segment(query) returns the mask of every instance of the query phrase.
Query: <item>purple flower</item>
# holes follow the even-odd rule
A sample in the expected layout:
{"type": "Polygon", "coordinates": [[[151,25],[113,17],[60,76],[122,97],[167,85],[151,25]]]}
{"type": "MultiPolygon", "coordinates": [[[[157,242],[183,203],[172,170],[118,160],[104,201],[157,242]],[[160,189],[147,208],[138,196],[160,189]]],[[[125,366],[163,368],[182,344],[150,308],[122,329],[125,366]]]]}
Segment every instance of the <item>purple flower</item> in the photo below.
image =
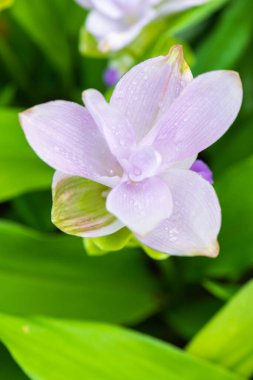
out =
{"type": "Polygon", "coordinates": [[[190,169],[195,161],[198,153],[212,144],[224,134],[236,118],[242,102],[242,88],[240,79],[237,73],[230,71],[214,71],[199,76],[193,79],[189,68],[184,60],[181,47],[175,46],[168,55],[150,59],[134,67],[118,82],[109,104],[98,91],[91,89],[84,92],[83,97],[86,107],[66,101],[56,101],[37,106],[21,114],[20,119],[28,141],[39,156],[57,171],[53,183],[53,221],[59,228],[68,233],[84,237],[96,237],[111,234],[127,226],[142,243],[155,250],[173,255],[204,255],[213,257],[218,254],[217,236],[221,226],[221,215],[219,203],[213,187],[199,175],[190,169]]]}
{"type": "Polygon", "coordinates": [[[121,76],[119,72],[116,68],[114,68],[110,67],[106,69],[104,73],[104,81],[106,85],[106,86],[111,87],[115,85],[119,80],[121,76]]]}
{"type": "Polygon", "coordinates": [[[145,26],[154,20],[168,15],[177,12],[208,2],[210,0],[75,0],[83,7],[92,10],[87,18],[86,25],[87,30],[96,38],[99,44],[99,49],[104,52],[111,51],[116,51],[121,49],[133,41],[145,26]]]}
{"type": "Polygon", "coordinates": [[[211,184],[213,184],[213,174],[211,170],[206,163],[205,163],[201,160],[196,160],[193,164],[191,168],[191,170],[199,174],[211,184]]]}

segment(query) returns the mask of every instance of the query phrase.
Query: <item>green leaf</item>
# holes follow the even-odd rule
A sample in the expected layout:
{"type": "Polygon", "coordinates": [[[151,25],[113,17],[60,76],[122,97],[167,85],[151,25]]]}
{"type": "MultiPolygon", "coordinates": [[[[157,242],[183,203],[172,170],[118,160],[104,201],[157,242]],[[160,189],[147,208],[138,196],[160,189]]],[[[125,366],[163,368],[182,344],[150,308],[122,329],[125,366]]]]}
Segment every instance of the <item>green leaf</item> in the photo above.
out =
{"type": "Polygon", "coordinates": [[[100,324],[53,320],[42,318],[23,319],[0,314],[0,337],[18,363],[33,380],[41,379],[52,380],[67,380],[71,379],[80,380],[86,379],[99,380],[114,380],[118,379],[131,380],[141,379],[150,380],[180,380],[184,379],[191,380],[238,380],[242,378],[223,369],[192,357],[169,345],[141,334],[113,326],[100,324]]]}
{"type": "Polygon", "coordinates": [[[21,128],[18,122],[17,110],[13,109],[2,109],[0,111],[0,175],[0,201],[6,200],[28,191],[47,188],[51,186],[52,177],[53,171],[38,158],[27,143],[21,128]]]}
{"type": "Polygon", "coordinates": [[[214,362],[232,370],[242,375],[249,377],[253,374],[253,331],[252,327],[253,313],[252,298],[253,300],[253,281],[251,281],[239,292],[235,296],[200,332],[193,340],[188,347],[189,353],[214,362]]]}
{"type": "Polygon", "coordinates": [[[207,38],[203,39],[200,46],[197,51],[196,55],[197,57],[196,64],[193,69],[195,75],[212,70],[229,69],[233,68],[240,58],[250,42],[251,38],[251,34],[253,27],[253,5],[252,0],[245,0],[243,1],[233,0],[221,17],[215,29],[211,31],[207,38]],[[240,24],[240,28],[234,27],[240,24]]]}
{"type": "Polygon", "coordinates": [[[185,12],[180,13],[173,15],[168,18],[169,23],[168,24],[167,32],[169,32],[173,35],[177,35],[183,33],[183,32],[187,33],[188,30],[196,25],[201,22],[205,20],[222,7],[228,2],[232,0],[210,0],[205,4],[198,7],[194,7],[185,12]]]}
{"type": "Polygon", "coordinates": [[[0,345],[0,378],[4,380],[28,380],[28,377],[24,374],[11,357],[6,348],[1,344],[0,345]]]}
{"type": "Polygon", "coordinates": [[[191,293],[189,297],[181,296],[177,301],[176,305],[171,305],[165,315],[166,320],[173,329],[181,337],[187,341],[193,337],[207,322],[219,309],[223,304],[221,301],[214,298],[210,296],[205,294],[204,296],[199,295],[195,298],[191,293]]]}
{"type": "Polygon", "coordinates": [[[2,10],[12,5],[14,1],[15,0],[0,0],[0,10],[2,10]]]}
{"type": "Polygon", "coordinates": [[[0,287],[1,291],[0,304],[0,311],[8,313],[16,313],[28,315],[35,314],[78,319],[82,318],[121,323],[136,323],[149,316],[160,308],[161,298],[156,280],[145,265],[145,256],[137,249],[126,249],[119,254],[96,258],[87,256],[83,250],[82,239],[66,236],[41,234],[9,222],[1,221],[0,226],[0,245],[1,249],[0,262],[0,287]]]}
{"type": "Polygon", "coordinates": [[[54,65],[55,69],[59,71],[64,79],[65,80],[71,78],[71,53],[64,22],[55,2],[50,0],[34,0],[30,1],[24,0],[17,0],[11,10],[11,14],[27,33],[30,37],[41,49],[48,58],[50,62],[54,65]]]}
{"type": "Polygon", "coordinates": [[[206,289],[213,295],[219,299],[226,301],[230,299],[236,292],[240,287],[240,285],[234,284],[226,284],[215,281],[206,280],[203,284],[204,288],[206,289]]]}

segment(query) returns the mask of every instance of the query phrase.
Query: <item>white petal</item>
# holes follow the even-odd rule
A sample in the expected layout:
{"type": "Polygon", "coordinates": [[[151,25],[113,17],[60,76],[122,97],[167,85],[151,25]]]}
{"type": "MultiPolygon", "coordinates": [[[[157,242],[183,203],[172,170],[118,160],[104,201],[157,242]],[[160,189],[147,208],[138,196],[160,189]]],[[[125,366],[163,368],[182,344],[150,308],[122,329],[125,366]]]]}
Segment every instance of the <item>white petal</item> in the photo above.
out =
{"type": "Polygon", "coordinates": [[[154,138],[154,148],[162,154],[164,162],[170,164],[194,156],[214,143],[225,133],[234,121],[237,116],[241,106],[242,100],[242,87],[240,79],[237,73],[230,71],[214,71],[201,75],[196,78],[186,87],[164,115],[158,122],[156,127],[151,132],[149,138],[154,138]]]}
{"type": "Polygon", "coordinates": [[[191,73],[183,58],[183,52],[181,46],[176,46],[170,50],[169,55],[150,59],[134,67],[119,81],[111,98],[111,104],[120,110],[122,114],[128,119],[135,130],[138,140],[142,139],[169,108],[173,102],[192,79],[191,73]]]}
{"type": "Polygon", "coordinates": [[[96,90],[91,89],[83,92],[83,100],[86,106],[96,123],[100,128],[101,132],[104,136],[111,151],[118,159],[120,161],[123,159],[128,159],[129,155],[136,145],[136,139],[135,134],[131,126],[126,118],[124,118],[117,108],[112,106],[108,104],[101,93],[96,90]]]}
{"type": "Polygon", "coordinates": [[[103,136],[91,116],[85,108],[75,103],[64,101],[55,101],[36,106],[20,114],[20,121],[28,141],[40,158],[55,169],[70,175],[88,178],[112,187],[117,181],[117,177],[121,176],[122,172],[121,168],[114,156],[111,153],[103,136]]]}
{"type": "Polygon", "coordinates": [[[165,182],[161,179],[157,177],[152,177],[139,182],[123,182],[113,189],[111,191],[108,196],[106,205],[108,210],[120,220],[131,230],[143,236],[151,231],[164,220],[170,216],[172,211],[172,203],[170,190],[165,182]]]}
{"type": "Polygon", "coordinates": [[[217,236],[219,232],[221,224],[221,213],[219,203],[215,191],[211,185],[199,175],[189,170],[172,170],[164,176],[172,192],[173,206],[173,211],[172,215],[149,234],[143,238],[136,236],[141,242],[155,250],[173,255],[186,256],[192,256],[201,255],[213,257],[217,256],[218,250],[217,236]]]}

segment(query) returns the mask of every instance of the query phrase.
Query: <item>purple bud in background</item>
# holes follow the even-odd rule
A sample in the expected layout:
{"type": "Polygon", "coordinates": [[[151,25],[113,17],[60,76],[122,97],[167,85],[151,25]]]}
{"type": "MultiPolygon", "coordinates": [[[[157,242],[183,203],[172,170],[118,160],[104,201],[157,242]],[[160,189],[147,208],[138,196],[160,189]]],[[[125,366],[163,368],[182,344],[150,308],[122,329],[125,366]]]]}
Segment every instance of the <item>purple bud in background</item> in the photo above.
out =
{"type": "Polygon", "coordinates": [[[199,174],[206,180],[211,184],[213,184],[213,174],[211,170],[206,163],[205,163],[201,160],[196,160],[193,165],[192,164],[191,170],[199,174]]]}
{"type": "Polygon", "coordinates": [[[111,87],[115,85],[119,80],[121,76],[119,72],[116,68],[109,67],[104,71],[104,75],[103,76],[104,82],[107,87],[111,87]]]}

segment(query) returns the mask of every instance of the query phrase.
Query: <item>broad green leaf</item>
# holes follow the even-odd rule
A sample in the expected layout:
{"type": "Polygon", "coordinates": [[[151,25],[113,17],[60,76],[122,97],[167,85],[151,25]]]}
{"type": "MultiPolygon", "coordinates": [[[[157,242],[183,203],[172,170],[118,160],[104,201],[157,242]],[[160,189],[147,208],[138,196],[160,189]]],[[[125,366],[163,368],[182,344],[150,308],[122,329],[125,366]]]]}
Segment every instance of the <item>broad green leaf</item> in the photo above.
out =
{"type": "Polygon", "coordinates": [[[2,109],[0,111],[0,185],[0,201],[6,200],[25,192],[38,189],[49,188],[51,185],[53,171],[38,158],[27,143],[24,135],[18,121],[18,110],[14,109],[2,109]]]}
{"type": "Polygon", "coordinates": [[[28,378],[18,366],[15,362],[11,357],[6,348],[1,344],[0,345],[0,379],[3,380],[28,380],[28,378]]]}
{"type": "Polygon", "coordinates": [[[71,53],[64,21],[55,2],[51,0],[34,0],[30,1],[24,0],[17,0],[11,10],[11,14],[27,33],[34,42],[38,45],[48,58],[50,62],[54,65],[55,69],[59,71],[62,76],[63,80],[69,79],[71,75],[71,53]]]}
{"type": "Polygon", "coordinates": [[[30,315],[38,314],[64,318],[89,319],[122,323],[135,323],[140,321],[158,310],[161,304],[161,296],[157,282],[145,264],[145,257],[139,249],[126,249],[118,254],[112,254],[105,257],[89,257],[84,251],[81,239],[67,236],[38,233],[12,223],[1,221],[0,227],[0,311],[8,313],[16,313],[30,315]]]}
{"type": "Polygon", "coordinates": [[[141,334],[110,325],[80,322],[63,321],[41,318],[22,319],[0,314],[0,337],[15,359],[32,380],[67,380],[71,379],[80,380],[86,379],[99,380],[116,380],[120,379],[129,380],[143,379],[148,380],[180,380],[184,379],[191,380],[238,380],[242,378],[223,369],[190,356],[172,346],[141,334]]]}
{"type": "Polygon", "coordinates": [[[251,34],[253,27],[253,5],[252,0],[246,0],[242,1],[234,0],[229,5],[222,15],[215,29],[210,32],[207,38],[203,39],[200,46],[197,51],[196,56],[197,56],[196,63],[193,69],[195,75],[211,70],[232,69],[238,61],[250,42],[251,38],[251,34]],[[240,24],[240,28],[235,27],[240,24]]]}
{"type": "Polygon", "coordinates": [[[188,352],[192,354],[221,365],[234,371],[242,375],[249,377],[253,374],[253,330],[252,326],[253,316],[253,308],[252,304],[253,294],[253,281],[251,281],[239,292],[235,296],[200,332],[193,340],[188,347],[188,352]]]}

